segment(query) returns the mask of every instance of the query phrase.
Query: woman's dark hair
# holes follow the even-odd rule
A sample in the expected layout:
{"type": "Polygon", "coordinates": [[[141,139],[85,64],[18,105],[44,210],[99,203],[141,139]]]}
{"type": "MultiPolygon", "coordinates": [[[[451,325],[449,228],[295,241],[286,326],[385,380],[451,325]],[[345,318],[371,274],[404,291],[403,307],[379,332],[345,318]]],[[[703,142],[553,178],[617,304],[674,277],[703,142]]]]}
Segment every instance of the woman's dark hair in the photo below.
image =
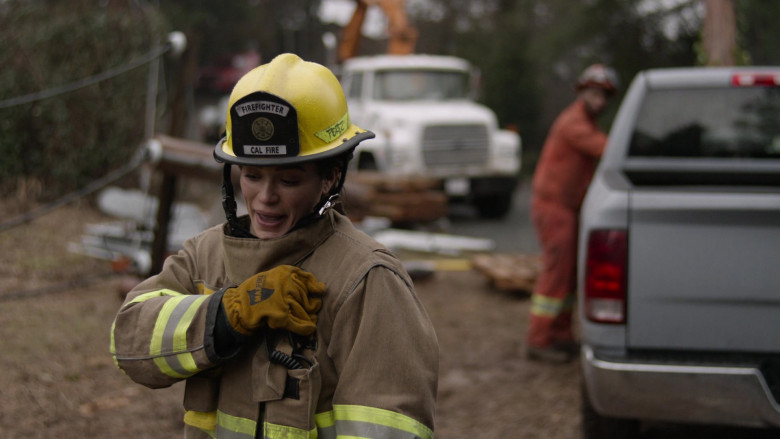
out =
{"type": "Polygon", "coordinates": [[[340,172],[340,179],[331,191],[331,195],[338,193],[342,190],[346,176],[348,165],[353,156],[353,152],[350,151],[343,154],[330,158],[322,160],[316,162],[318,174],[323,180],[331,177],[334,170],[338,169],[340,172]]]}

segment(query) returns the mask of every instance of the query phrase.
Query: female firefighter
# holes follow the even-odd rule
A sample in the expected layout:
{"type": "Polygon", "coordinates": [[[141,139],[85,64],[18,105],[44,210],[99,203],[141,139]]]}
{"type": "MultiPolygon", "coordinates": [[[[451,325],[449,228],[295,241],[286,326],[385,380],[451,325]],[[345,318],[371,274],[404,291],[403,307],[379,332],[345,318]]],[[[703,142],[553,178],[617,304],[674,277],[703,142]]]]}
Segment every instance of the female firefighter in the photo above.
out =
{"type": "Polygon", "coordinates": [[[333,207],[355,146],[374,134],[351,124],[341,85],[327,68],[285,53],[246,74],[231,91],[225,137],[215,146],[214,157],[224,163],[223,200],[227,221],[187,241],[181,251],[167,259],[161,272],[140,283],[130,292],[115,319],[111,336],[111,351],[117,366],[136,382],[157,389],[185,379],[184,408],[185,437],[248,438],[330,438],[343,437],[382,438],[432,438],[438,372],[438,345],[434,329],[401,263],[387,249],[357,229],[333,207]],[[240,169],[240,186],[249,215],[237,217],[231,177],[232,164],[240,169]]]}

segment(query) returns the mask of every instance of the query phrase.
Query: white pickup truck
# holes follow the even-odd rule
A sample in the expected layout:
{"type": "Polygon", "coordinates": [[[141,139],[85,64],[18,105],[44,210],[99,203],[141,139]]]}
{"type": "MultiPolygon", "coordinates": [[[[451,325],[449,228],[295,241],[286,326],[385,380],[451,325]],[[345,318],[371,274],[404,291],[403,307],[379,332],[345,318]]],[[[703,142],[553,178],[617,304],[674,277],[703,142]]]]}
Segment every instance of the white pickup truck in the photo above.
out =
{"type": "Polygon", "coordinates": [[[483,217],[502,217],[510,210],[514,192],[519,178],[521,142],[518,133],[498,128],[495,113],[474,101],[474,70],[466,61],[456,57],[429,55],[380,55],[347,59],[342,67],[341,79],[347,98],[352,122],[376,133],[376,138],[361,143],[357,148],[353,165],[359,170],[377,170],[395,175],[422,175],[440,177],[444,183],[444,189],[451,199],[464,200],[473,204],[483,217]]]}
{"type": "MultiPolygon", "coordinates": [[[[580,332],[582,337],[583,414],[584,438],[636,438],[642,424],[651,421],[766,427],[769,437],[779,437],[780,417],[780,249],[780,67],[713,68],[653,69],[639,73],[630,86],[610,131],[608,144],[582,208],[579,265],[580,332]]],[[[758,437],[758,429],[746,437],[758,437]]]]}

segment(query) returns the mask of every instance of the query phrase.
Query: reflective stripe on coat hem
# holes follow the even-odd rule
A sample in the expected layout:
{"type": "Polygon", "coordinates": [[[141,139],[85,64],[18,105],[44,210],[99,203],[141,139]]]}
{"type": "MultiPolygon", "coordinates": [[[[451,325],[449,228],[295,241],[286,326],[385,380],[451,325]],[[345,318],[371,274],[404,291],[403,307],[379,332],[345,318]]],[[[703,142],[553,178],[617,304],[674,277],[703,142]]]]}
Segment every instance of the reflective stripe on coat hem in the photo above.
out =
{"type": "Polygon", "coordinates": [[[338,437],[354,437],[378,439],[431,439],[433,435],[432,430],[423,424],[405,415],[392,411],[370,407],[354,405],[335,405],[332,412],[321,413],[316,415],[316,420],[320,435],[317,439],[334,439],[338,437]]]}

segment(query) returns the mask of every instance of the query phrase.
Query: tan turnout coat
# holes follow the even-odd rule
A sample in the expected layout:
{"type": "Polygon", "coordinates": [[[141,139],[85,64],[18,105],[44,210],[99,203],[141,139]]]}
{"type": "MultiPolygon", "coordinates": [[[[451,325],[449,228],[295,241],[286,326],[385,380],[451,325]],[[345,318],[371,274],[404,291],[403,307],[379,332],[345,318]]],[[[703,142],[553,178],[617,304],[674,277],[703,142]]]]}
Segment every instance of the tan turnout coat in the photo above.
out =
{"type": "MultiPolygon", "coordinates": [[[[185,242],[181,251],[166,260],[161,273],[144,281],[130,292],[117,315],[111,334],[112,353],[119,368],[135,381],[149,387],[164,387],[186,379],[184,400],[186,437],[254,438],[334,438],[338,436],[432,438],[438,370],[438,345],[432,324],[415,293],[410,279],[399,260],[379,243],[355,228],[345,216],[331,210],[324,218],[279,238],[267,240],[227,237],[222,226],[214,227],[185,242]],[[269,361],[264,337],[260,333],[230,358],[220,358],[214,349],[213,326],[219,304],[217,290],[239,284],[248,277],[282,264],[294,265],[312,273],[327,286],[317,324],[316,345],[304,353],[312,364],[294,371],[269,361]]],[[[273,337],[277,350],[292,352],[286,337],[273,337]]]]}

